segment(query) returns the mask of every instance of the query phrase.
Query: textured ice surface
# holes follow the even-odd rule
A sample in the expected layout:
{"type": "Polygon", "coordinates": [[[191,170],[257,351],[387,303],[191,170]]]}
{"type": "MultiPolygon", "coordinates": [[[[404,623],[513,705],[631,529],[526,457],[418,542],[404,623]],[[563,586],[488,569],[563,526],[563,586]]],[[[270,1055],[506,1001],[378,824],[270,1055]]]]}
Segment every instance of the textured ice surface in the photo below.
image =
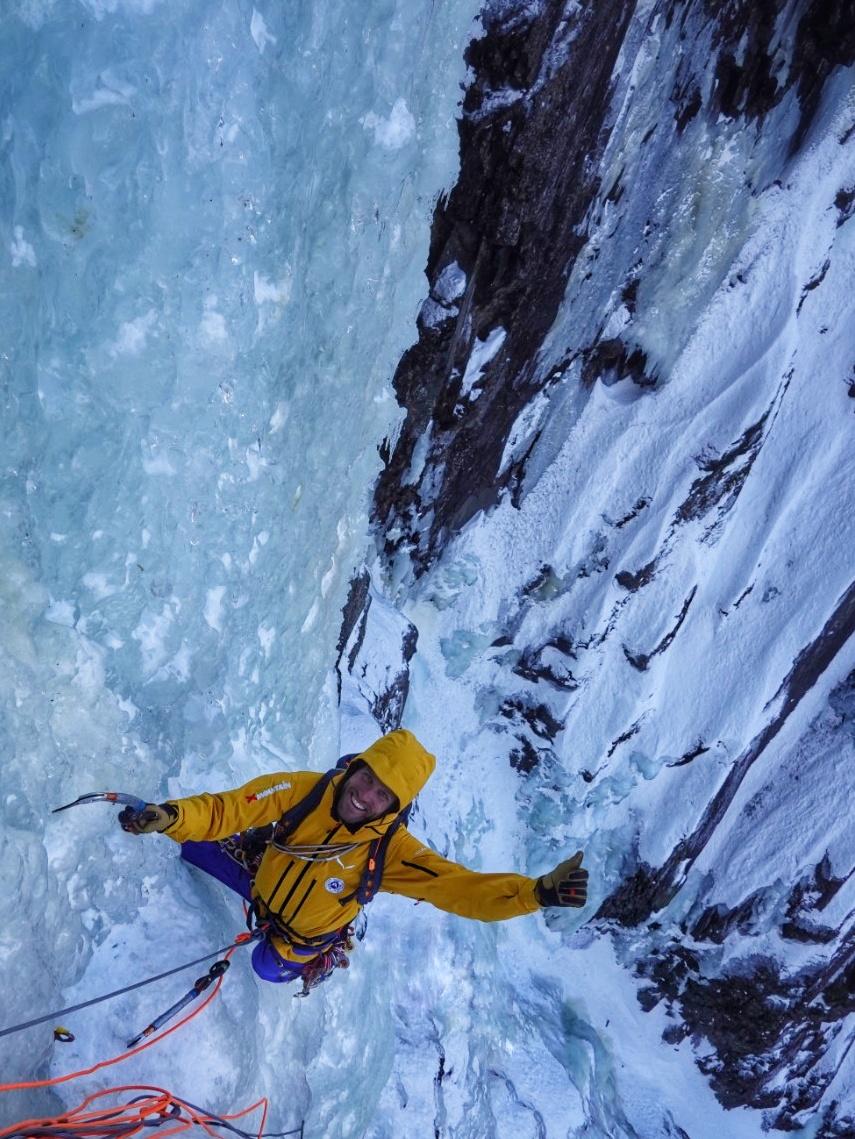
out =
{"type": "MultiPolygon", "coordinates": [[[[50,817],[49,807],[109,785],[151,797],[240,782],[263,769],[326,764],[339,750],[334,690],[328,681],[349,574],[365,553],[367,498],[380,461],[376,446],[398,417],[388,378],[414,334],[434,199],[457,174],[456,106],[475,1],[295,4],[59,2],[3,4],[0,55],[0,287],[2,418],[0,446],[0,664],[3,882],[0,929],[4,970],[3,1023],[33,1015],[37,976],[39,1011],[135,978],[227,940],[243,919],[176,865],[172,844],[127,845],[105,807],[50,817]]],[[[257,1023],[257,992],[245,969],[192,1046],[176,1044],[125,1066],[121,1076],[177,1083],[190,1098],[225,1108],[239,1095],[275,1090],[282,1126],[307,1103],[309,1056],[332,1069],[322,1001],[306,1009],[270,989],[271,1040],[257,1023]]],[[[75,1044],[56,1057],[55,1072],[116,1052],[125,1034],[178,994],[169,985],[87,1015],[75,1044]]],[[[4,1040],[2,1070],[10,1077],[44,1070],[50,1031],[32,1030],[24,1048],[4,1040]]],[[[373,1108],[368,1090],[341,1115],[340,1134],[359,1134],[373,1108]]],[[[32,1113],[20,1100],[0,1104],[7,1118],[32,1113]]],[[[337,1118],[335,1081],[327,1081],[329,1118],[337,1118]]],[[[340,1070],[341,1097],[349,1100],[347,1073],[340,1070]]]]}
{"type": "Polygon", "coordinates": [[[4,48],[7,248],[13,253],[3,320],[18,333],[7,346],[6,493],[17,525],[28,528],[22,557],[55,601],[74,604],[78,631],[109,651],[110,686],[136,705],[135,735],[177,756],[188,746],[214,764],[229,758],[235,732],[263,733],[276,722],[305,725],[316,705],[337,610],[361,531],[359,516],[377,463],[376,440],[395,418],[385,382],[412,329],[432,198],[454,171],[453,95],[448,95],[471,5],[433,14],[431,5],[333,8],[272,13],[228,3],[215,9],[104,5],[74,15],[49,8],[39,29],[10,17],[4,48]],[[398,118],[405,98],[420,116],[391,152],[358,126],[365,114],[398,118]],[[242,692],[236,726],[228,694],[242,692]],[[244,701],[248,687],[257,693],[249,722],[244,701]]]}

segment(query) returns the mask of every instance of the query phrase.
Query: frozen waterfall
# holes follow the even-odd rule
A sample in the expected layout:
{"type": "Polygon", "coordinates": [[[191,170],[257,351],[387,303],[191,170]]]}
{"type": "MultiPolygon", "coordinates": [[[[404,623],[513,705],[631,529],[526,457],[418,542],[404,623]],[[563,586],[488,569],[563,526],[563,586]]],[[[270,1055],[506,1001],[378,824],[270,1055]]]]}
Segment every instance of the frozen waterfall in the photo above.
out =
{"type": "MultiPolygon", "coordinates": [[[[263,772],[323,769],[402,721],[440,758],[410,826],[420,839],[473,868],[540,874],[580,847],[592,872],[592,905],[488,926],[381,893],[349,967],[305,1000],[258,981],[238,955],[217,999],[189,1026],[119,1065],[55,1087],[0,1093],[2,1123],[59,1112],[96,1088],[153,1083],[221,1114],[268,1096],[272,1133],[304,1123],[308,1139],[759,1139],[770,1131],[823,1139],[851,1136],[855,1111],[852,804],[855,799],[855,586],[852,582],[855,209],[855,40],[844,0],[624,0],[611,6],[560,0],[217,0],[6,0],[0,7],[0,443],[1,1028],[140,980],[228,942],[244,925],[235,898],[179,861],[166,839],[130,840],[103,804],[49,813],[83,792],[112,788],[155,799],[234,787],[263,772]]],[[[74,1043],[54,1043],[49,1023],[0,1040],[0,1083],[58,1077],[110,1057],[193,981],[194,971],[73,1014],[74,1043]]]]}

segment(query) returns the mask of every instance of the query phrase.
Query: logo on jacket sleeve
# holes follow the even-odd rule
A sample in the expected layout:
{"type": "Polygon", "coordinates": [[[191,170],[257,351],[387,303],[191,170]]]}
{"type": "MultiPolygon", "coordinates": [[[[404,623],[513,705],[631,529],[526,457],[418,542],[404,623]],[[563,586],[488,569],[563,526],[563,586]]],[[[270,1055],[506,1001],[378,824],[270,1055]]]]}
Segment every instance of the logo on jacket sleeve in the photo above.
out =
{"type": "Polygon", "coordinates": [[[345,887],[344,881],[338,877],[330,877],[324,883],[325,889],[332,894],[336,895],[341,893],[345,887]]]}
{"type": "Polygon", "coordinates": [[[282,790],[288,790],[291,786],[291,782],[281,782],[266,789],[245,796],[246,802],[251,803],[268,797],[282,790]]]}

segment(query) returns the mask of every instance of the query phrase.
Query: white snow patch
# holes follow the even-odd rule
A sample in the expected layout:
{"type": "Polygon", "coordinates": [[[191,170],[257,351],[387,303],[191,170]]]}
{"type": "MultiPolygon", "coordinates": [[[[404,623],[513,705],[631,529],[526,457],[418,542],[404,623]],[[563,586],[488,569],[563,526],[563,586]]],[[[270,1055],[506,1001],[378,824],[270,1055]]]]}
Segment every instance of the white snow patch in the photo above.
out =
{"type": "Polygon", "coordinates": [[[50,604],[44,614],[45,620],[49,621],[56,624],[72,628],[75,623],[75,608],[72,602],[66,601],[56,601],[52,599],[50,604]]]}
{"type": "Polygon", "coordinates": [[[373,132],[375,144],[391,151],[401,149],[415,136],[416,121],[403,98],[398,98],[394,104],[387,120],[373,112],[366,114],[360,121],[364,129],[373,132]]]}
{"type": "Polygon", "coordinates": [[[149,447],[153,453],[147,455],[143,454],[142,465],[145,473],[151,475],[162,475],[171,476],[176,474],[176,470],[165,452],[161,450],[157,444],[143,443],[144,447],[149,447]]]}
{"type": "Polygon", "coordinates": [[[137,13],[143,15],[148,15],[164,1],[162,0],[80,0],[83,7],[89,10],[94,17],[99,21],[103,19],[105,15],[113,14],[121,8],[125,9],[130,13],[137,13]]]}
{"type": "Polygon", "coordinates": [[[258,558],[260,551],[267,543],[270,537],[269,531],[261,531],[253,540],[253,544],[249,554],[249,561],[250,565],[254,565],[258,558]]]}
{"type": "Polygon", "coordinates": [[[484,340],[477,339],[470,355],[462,381],[461,396],[476,399],[480,393],[472,390],[481,378],[485,369],[499,351],[507,336],[506,330],[500,326],[491,331],[484,340]]]}
{"type": "Polygon", "coordinates": [[[246,449],[245,455],[245,459],[249,472],[249,482],[253,482],[258,479],[262,469],[265,465],[261,455],[258,443],[254,443],[246,449]]]}
{"type": "Polygon", "coordinates": [[[106,69],[97,76],[95,88],[89,93],[81,97],[72,96],[72,111],[78,115],[84,115],[108,106],[127,105],[136,93],[137,88],[115,75],[110,69],[106,69]]]}
{"type": "Polygon", "coordinates": [[[437,327],[445,321],[457,315],[459,311],[457,306],[445,307],[435,301],[432,297],[428,297],[422,305],[419,314],[419,318],[424,325],[429,328],[437,327]]]}
{"type": "Polygon", "coordinates": [[[291,270],[290,266],[286,266],[284,274],[278,281],[274,281],[258,271],[254,271],[254,298],[257,305],[268,303],[282,306],[290,301],[293,287],[291,270]]]}
{"type": "Polygon", "coordinates": [[[289,414],[289,406],[281,400],[277,405],[269,421],[269,426],[272,434],[280,431],[286,422],[289,414]]]}
{"type": "Polygon", "coordinates": [[[263,16],[259,13],[257,9],[253,8],[250,24],[250,32],[253,39],[260,54],[263,54],[267,44],[274,44],[277,42],[276,37],[269,32],[263,16]]]}
{"type": "Polygon", "coordinates": [[[609,317],[601,334],[601,339],[608,339],[615,338],[631,323],[631,315],[626,305],[621,304],[609,317]]]}
{"type": "Polygon", "coordinates": [[[401,480],[403,486],[417,484],[422,475],[430,448],[433,431],[433,426],[430,422],[427,427],[418,438],[414,447],[409,468],[401,480]]]}
{"type": "Polygon", "coordinates": [[[92,571],[86,573],[81,580],[85,588],[92,592],[97,600],[102,600],[107,597],[111,596],[117,592],[117,587],[110,584],[109,579],[105,573],[92,571]]]}
{"type": "Polygon", "coordinates": [[[13,269],[26,265],[35,268],[37,263],[35,251],[32,245],[24,239],[24,231],[22,226],[14,226],[14,239],[10,245],[13,269]]]}
{"type": "Polygon", "coordinates": [[[301,633],[306,634],[313,628],[317,621],[320,610],[319,600],[315,599],[312,604],[308,613],[301,627],[301,633]]]}
{"type": "MultiPolygon", "coordinates": [[[[259,624],[257,631],[258,638],[266,660],[269,659],[276,634],[275,628],[264,624],[259,624]]],[[[243,667],[243,654],[240,662],[243,667]]]]}
{"type": "Polygon", "coordinates": [[[170,608],[165,607],[158,613],[146,611],[140,621],[132,632],[131,637],[139,643],[144,674],[149,675],[157,670],[167,657],[166,637],[176,617],[170,608]]]}
{"type": "Polygon", "coordinates": [[[330,566],[323,576],[321,582],[321,597],[326,598],[335,579],[337,564],[334,556],[330,561],[330,566]]]}
{"type": "Polygon", "coordinates": [[[223,600],[226,590],[224,586],[218,586],[208,590],[206,596],[206,602],[204,612],[204,617],[207,624],[218,632],[222,632],[223,600]]]}
{"type": "Polygon", "coordinates": [[[204,310],[199,329],[202,340],[213,346],[221,344],[228,340],[228,333],[225,319],[221,313],[216,310],[217,300],[216,296],[212,296],[205,299],[204,310]]]}
{"type": "Polygon", "coordinates": [[[159,672],[165,673],[168,677],[182,681],[188,680],[190,676],[190,667],[192,659],[192,650],[186,641],[182,641],[181,646],[177,652],[159,672]]]}
{"type": "Polygon", "coordinates": [[[116,703],[118,708],[127,716],[129,721],[135,719],[139,712],[138,707],[130,700],[125,697],[120,696],[116,696],[116,703]]]}
{"type": "Polygon", "coordinates": [[[466,275],[457,262],[453,261],[442,270],[432,290],[433,295],[442,303],[448,305],[462,297],[466,289],[467,283],[466,275]]]}
{"type": "Polygon", "coordinates": [[[125,322],[120,325],[116,339],[109,347],[108,351],[112,357],[123,355],[138,355],[145,346],[149,332],[155,325],[157,321],[157,311],[150,308],[146,313],[130,321],[125,322]]]}
{"type": "Polygon", "coordinates": [[[545,421],[550,401],[550,390],[546,388],[539,392],[521,411],[508,437],[499,467],[499,474],[505,471],[509,464],[523,455],[530,445],[535,434],[545,421]]]}

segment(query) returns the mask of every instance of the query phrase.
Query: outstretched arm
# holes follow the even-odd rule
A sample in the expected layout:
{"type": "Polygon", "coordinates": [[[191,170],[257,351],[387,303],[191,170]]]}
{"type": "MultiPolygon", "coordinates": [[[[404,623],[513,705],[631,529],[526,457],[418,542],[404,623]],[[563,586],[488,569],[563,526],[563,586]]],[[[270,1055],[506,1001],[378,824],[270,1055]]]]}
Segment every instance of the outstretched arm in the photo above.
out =
{"type": "Polygon", "coordinates": [[[587,871],[579,869],[582,859],[581,853],[539,880],[515,873],[481,873],[445,858],[421,843],[402,827],[392,839],[383,875],[382,890],[429,902],[438,908],[466,917],[484,921],[502,920],[534,912],[546,905],[584,905],[586,897],[587,871]],[[577,875],[572,886],[561,891],[571,862],[577,875]]]}
{"type": "Polygon", "coordinates": [[[213,841],[253,827],[262,826],[279,818],[293,803],[304,796],[318,777],[311,772],[275,773],[259,777],[234,790],[173,800],[160,804],[147,804],[144,811],[137,813],[128,808],[120,813],[119,820],[123,829],[133,834],[160,832],[177,841],[213,841]]]}

